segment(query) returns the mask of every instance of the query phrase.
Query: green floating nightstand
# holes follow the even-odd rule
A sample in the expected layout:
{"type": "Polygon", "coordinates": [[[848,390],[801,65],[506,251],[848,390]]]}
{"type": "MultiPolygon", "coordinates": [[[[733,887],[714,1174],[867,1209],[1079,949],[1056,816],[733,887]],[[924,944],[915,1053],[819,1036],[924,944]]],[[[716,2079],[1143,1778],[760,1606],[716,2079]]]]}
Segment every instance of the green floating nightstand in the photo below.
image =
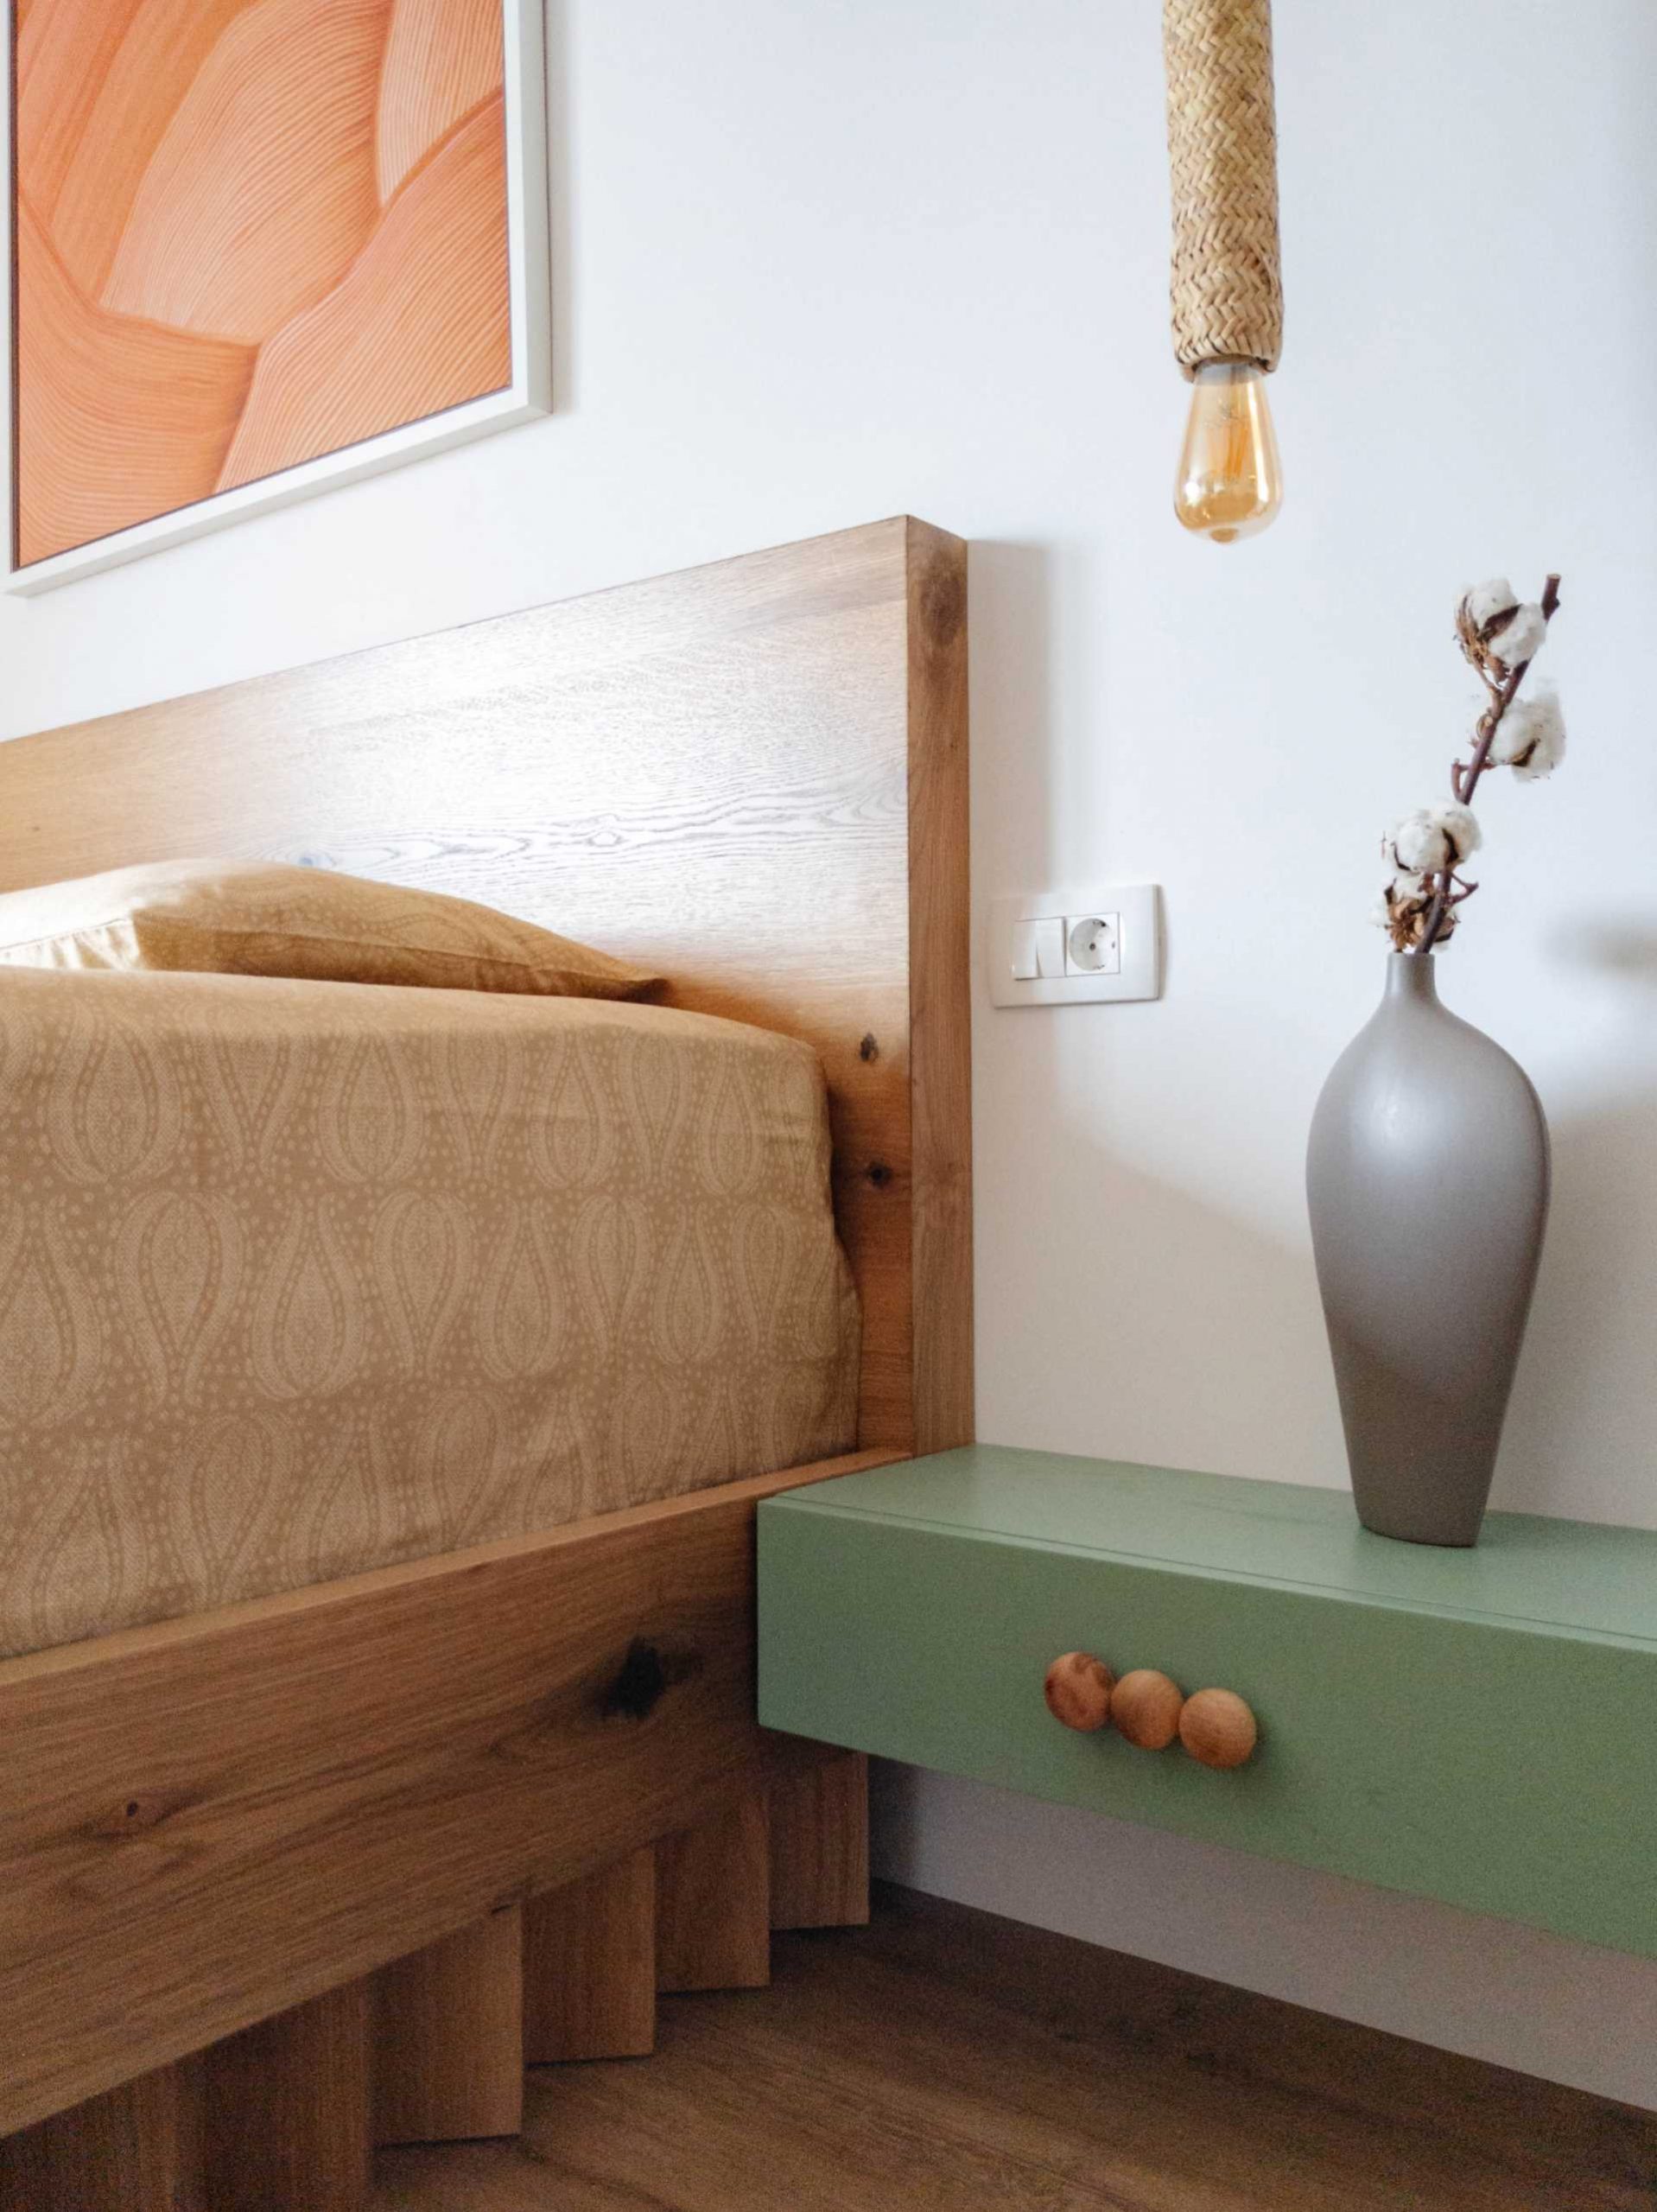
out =
{"type": "Polygon", "coordinates": [[[1526,1516],[1490,1515],[1476,1549],[1449,1552],[1395,1543],[1359,1529],[1343,1493],[980,1446],[814,1484],[759,1506],[759,1716],[764,1725],[1527,1923],[1629,1953],[1657,1957],[1657,1533],[1526,1516]],[[1260,1721],[1259,1749],[1244,1767],[1216,1772],[1172,1749],[1141,1751],[1111,1728],[1085,1735],[1057,1724],[1043,1702],[1044,1674],[1056,1656],[1079,1649],[1115,1669],[1160,1669],[1188,1691],[1222,1685],[1245,1698],[1260,1721]]]}

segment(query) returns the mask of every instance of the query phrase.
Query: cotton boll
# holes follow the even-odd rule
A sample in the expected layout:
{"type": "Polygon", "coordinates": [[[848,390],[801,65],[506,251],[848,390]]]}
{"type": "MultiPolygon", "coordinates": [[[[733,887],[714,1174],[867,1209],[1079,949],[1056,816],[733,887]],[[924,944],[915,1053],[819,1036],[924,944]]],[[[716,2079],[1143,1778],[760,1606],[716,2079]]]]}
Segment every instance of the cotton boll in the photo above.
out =
{"type": "MultiPolygon", "coordinates": [[[[1382,898],[1405,899],[1422,895],[1427,887],[1427,877],[1421,870],[1405,867],[1400,863],[1396,843],[1398,831],[1381,839],[1381,852],[1388,879],[1383,888],[1382,898]]],[[[1425,810],[1421,810],[1420,817],[1425,819],[1425,810]]],[[[1406,820],[1413,822],[1417,817],[1411,817],[1406,820]]],[[[1400,824],[1400,831],[1406,826],[1400,824]]]]}
{"type": "Polygon", "coordinates": [[[1430,817],[1450,847],[1449,866],[1458,867],[1482,844],[1482,833],[1476,817],[1470,809],[1458,804],[1441,804],[1430,810],[1430,817]]]}
{"type": "Polygon", "coordinates": [[[1401,820],[1382,849],[1396,876],[1423,876],[1457,867],[1481,844],[1481,833],[1475,816],[1463,805],[1449,803],[1416,810],[1401,820]]]}
{"type": "Polygon", "coordinates": [[[1528,601],[1515,607],[1510,619],[1488,641],[1489,653],[1508,671],[1530,660],[1540,649],[1546,635],[1546,620],[1539,604],[1528,601]]]}
{"type": "Polygon", "coordinates": [[[1557,734],[1557,740],[1550,747],[1539,744],[1526,760],[1514,763],[1514,776],[1521,780],[1539,780],[1550,775],[1563,756],[1565,747],[1565,734],[1562,722],[1557,734]]]}
{"type": "MultiPolygon", "coordinates": [[[[1425,936],[1433,899],[1422,879],[1400,875],[1386,887],[1371,911],[1371,921],[1387,933],[1395,950],[1405,953],[1419,944],[1425,936]],[[1419,884],[1419,889],[1408,889],[1411,884],[1419,884]]],[[[1438,941],[1442,944],[1452,934],[1457,924],[1458,910],[1450,906],[1442,916],[1438,941]]]]}
{"type": "Polygon", "coordinates": [[[1383,848],[1397,875],[1418,875],[1438,871],[1451,863],[1450,842],[1435,819],[1436,809],[1418,809],[1400,820],[1383,848]]]}
{"type": "Polygon", "coordinates": [[[1542,684],[1533,698],[1517,702],[1510,707],[1498,727],[1489,758],[1513,767],[1517,777],[1529,781],[1547,776],[1565,756],[1566,734],[1558,696],[1551,685],[1542,684]]]}
{"type": "Polygon", "coordinates": [[[1523,728],[1523,708],[1516,704],[1508,709],[1491,737],[1486,756],[1489,766],[1512,766],[1519,753],[1527,748],[1521,734],[1523,728]]]}
{"type": "Polygon", "coordinates": [[[1370,922],[1387,934],[1395,950],[1406,950],[1418,935],[1426,903],[1419,898],[1408,899],[1400,896],[1395,883],[1386,887],[1370,911],[1370,922]]]}
{"type": "Polygon", "coordinates": [[[1463,602],[1473,627],[1482,632],[1493,620],[1517,606],[1519,600],[1506,577],[1489,580],[1468,590],[1463,602]]]}

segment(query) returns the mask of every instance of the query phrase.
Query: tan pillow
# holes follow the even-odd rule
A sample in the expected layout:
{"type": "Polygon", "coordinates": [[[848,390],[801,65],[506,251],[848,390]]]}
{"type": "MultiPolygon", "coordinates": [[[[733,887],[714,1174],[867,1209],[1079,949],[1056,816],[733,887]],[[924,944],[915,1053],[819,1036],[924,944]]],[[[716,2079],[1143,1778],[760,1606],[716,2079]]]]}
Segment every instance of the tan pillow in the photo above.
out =
{"type": "Polygon", "coordinates": [[[0,896],[0,963],[60,969],[178,970],[613,999],[636,998],[660,979],[586,946],[465,899],[295,865],[257,862],[184,861],[137,867],[0,896]]]}

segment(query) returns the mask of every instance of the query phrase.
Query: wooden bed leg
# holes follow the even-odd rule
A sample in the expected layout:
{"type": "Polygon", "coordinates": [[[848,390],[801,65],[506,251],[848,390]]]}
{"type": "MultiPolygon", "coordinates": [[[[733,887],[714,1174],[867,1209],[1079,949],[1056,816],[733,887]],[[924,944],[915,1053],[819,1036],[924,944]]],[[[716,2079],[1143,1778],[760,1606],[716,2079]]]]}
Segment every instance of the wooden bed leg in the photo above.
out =
{"type": "Polygon", "coordinates": [[[648,1845],[594,1875],[531,1901],[526,1909],[524,1953],[525,2051],[532,2063],[644,2056],[655,2049],[657,1981],[655,1849],[648,1845]]]}
{"type": "Polygon", "coordinates": [[[370,2094],[371,1983],[365,1979],[256,2025],[213,2047],[204,2061],[208,2200],[213,2212],[361,2212],[368,2199],[371,2160],[370,2094]]]}
{"type": "Polygon", "coordinates": [[[0,2212],[209,2212],[201,2166],[200,2075],[194,2061],[161,2069],[0,2141],[0,2212]]]}
{"type": "Polygon", "coordinates": [[[852,1753],[775,1781],[770,1793],[771,1923],[774,1930],[866,1925],[869,1919],[867,1760],[863,1754],[852,1753]]]}
{"type": "Polygon", "coordinates": [[[769,1827],[765,1794],[748,1796],[725,1815],[687,1833],[663,1840],[656,1846],[657,1988],[664,1993],[765,1986],[770,1980],[769,1827]]]}
{"type": "Polygon", "coordinates": [[[524,2086],[524,1916],[520,1907],[493,1912],[487,1918],[383,1969],[374,1976],[374,2133],[378,2144],[438,2141],[513,2135],[522,2129],[524,2086]]]}

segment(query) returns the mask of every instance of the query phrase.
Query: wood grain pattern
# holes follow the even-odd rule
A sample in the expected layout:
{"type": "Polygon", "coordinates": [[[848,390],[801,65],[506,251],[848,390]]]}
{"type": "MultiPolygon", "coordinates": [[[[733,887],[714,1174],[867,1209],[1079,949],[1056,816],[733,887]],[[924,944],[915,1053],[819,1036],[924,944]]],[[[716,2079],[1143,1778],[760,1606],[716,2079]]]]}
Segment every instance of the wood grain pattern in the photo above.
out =
{"type": "Polygon", "coordinates": [[[368,1982],[357,1980],[218,2044],[202,2060],[207,2200],[213,2212],[361,2212],[371,2175],[371,1993],[368,1982]]]}
{"type": "Polygon", "coordinates": [[[604,1516],[570,1527],[14,1660],[0,1667],[0,1739],[8,1748],[0,1817],[0,2133],[20,2127],[403,1956],[501,1905],[584,1877],[655,1838],[683,1829],[821,1748],[763,1733],[754,1721],[752,1516],[759,1497],[890,1455],[865,1454],[604,1516]],[[656,1655],[655,1668],[628,1664],[636,1646],[656,1655]]]}
{"type": "Polygon", "coordinates": [[[1178,1733],[1184,1749],[1201,1764],[1220,1770],[1231,1770],[1246,1764],[1253,1756],[1258,1743],[1258,1724],[1250,1707],[1233,1692],[1221,1688],[1201,1688],[1184,1701],[1179,1715],[1178,1733]]]}
{"type": "Polygon", "coordinates": [[[649,2068],[594,2066],[532,2082],[522,2143],[388,2157],[376,2207],[398,2212],[1651,2212],[1657,2116],[955,1905],[882,1889],[871,1929],[845,1937],[779,1936],[771,1988],[686,2006],[649,2068]]]}
{"type": "Polygon", "coordinates": [[[912,1332],[909,1436],[917,1454],[970,1442],[974,1433],[974,1371],[971,1143],[970,934],[968,843],[967,567],[962,542],[912,519],[907,525],[907,652],[909,672],[909,958],[912,1174],[912,1332]]]}
{"type": "MultiPolygon", "coordinates": [[[[903,518],[0,747],[0,888],[201,853],[314,859],[367,875],[454,891],[607,946],[673,976],[670,1001],[805,1037],[828,1072],[838,1219],[864,1306],[859,1466],[970,1427],[969,1139],[966,1081],[964,547],[903,518]]],[[[827,1471],[807,1467],[555,1532],[0,1665],[0,1738],[9,1749],[0,1852],[0,2127],[18,2128],[435,1942],[498,1905],[577,1881],[823,1754],[762,1733],[752,1718],[752,1517],[756,1499],[827,1471]],[[637,1718],[613,1697],[637,1641],[657,1654],[662,1694],[637,1718]]]]}
{"type": "Polygon", "coordinates": [[[666,1993],[765,1986],[770,1977],[770,1907],[768,1826],[765,1798],[758,1793],[747,1796],[712,1819],[665,1839],[657,1846],[657,1978],[658,1990],[666,1993]]]}
{"type": "Polygon", "coordinates": [[[380,2143],[464,2139],[516,2133],[522,2121],[524,2056],[523,1908],[511,1906],[380,1970],[373,1979],[373,2101],[375,2140],[380,2143]]]}
{"type": "Polygon", "coordinates": [[[152,2072],[0,2142],[0,2212],[213,2212],[204,2194],[200,2079],[194,2063],[152,2072]]]}
{"type": "Polygon", "coordinates": [[[524,1909],[524,2040],[526,2057],[534,2063],[646,2056],[656,2047],[656,1853],[648,1845],[576,1883],[530,1901],[524,1909]]]}
{"type": "Polygon", "coordinates": [[[865,1925],[869,1918],[869,1871],[867,1760],[854,1752],[776,1783],[770,1792],[769,1822],[771,1924],[774,1930],[865,1925]]]}
{"type": "Polygon", "coordinates": [[[865,1313],[859,1441],[906,1451],[965,1441],[972,1421],[965,546],[903,518],[103,719],[0,747],[0,889],[81,875],[137,860],[201,856],[310,858],[361,874],[454,892],[589,941],[671,977],[669,1001],[805,1037],[825,1063],[835,1128],[836,1211],[865,1313]]]}
{"type": "Polygon", "coordinates": [[[1115,1731],[1126,1742],[1143,1751],[1162,1751],[1175,1741],[1185,1693],[1164,1671],[1149,1669],[1134,1669],[1123,1675],[1112,1689],[1109,1717],[1115,1731]]]}
{"type": "Polygon", "coordinates": [[[1044,1682],[1044,1700],[1051,1715],[1065,1726],[1082,1733],[1095,1733],[1108,1725],[1115,1681],[1113,1671],[1090,1652],[1071,1651],[1055,1659],[1046,1669],[1044,1682]]]}

